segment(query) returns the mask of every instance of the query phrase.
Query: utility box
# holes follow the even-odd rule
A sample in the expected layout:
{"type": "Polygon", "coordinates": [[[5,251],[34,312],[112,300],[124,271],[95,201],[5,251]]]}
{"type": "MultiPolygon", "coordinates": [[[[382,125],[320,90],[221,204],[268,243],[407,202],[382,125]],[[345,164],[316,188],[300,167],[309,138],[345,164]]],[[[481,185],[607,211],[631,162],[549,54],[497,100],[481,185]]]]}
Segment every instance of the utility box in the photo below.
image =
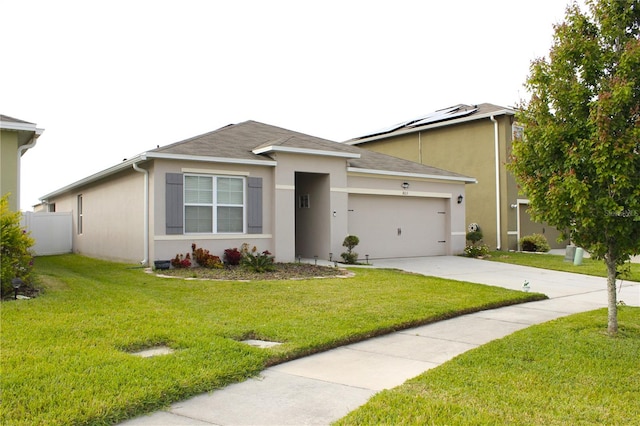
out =
{"type": "Polygon", "coordinates": [[[566,253],[564,259],[564,261],[569,262],[574,262],[576,251],[576,246],[572,245],[568,245],[566,248],[566,253]]]}

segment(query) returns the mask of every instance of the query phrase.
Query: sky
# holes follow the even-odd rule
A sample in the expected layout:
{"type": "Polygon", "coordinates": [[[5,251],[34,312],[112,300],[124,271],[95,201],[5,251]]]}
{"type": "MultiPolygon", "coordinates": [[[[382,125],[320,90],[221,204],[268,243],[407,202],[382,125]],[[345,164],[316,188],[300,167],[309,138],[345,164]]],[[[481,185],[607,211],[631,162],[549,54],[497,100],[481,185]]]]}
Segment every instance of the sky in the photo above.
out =
{"type": "Polygon", "coordinates": [[[1,0],[0,113],[34,123],[45,130],[37,144],[21,158],[21,210],[30,210],[44,195],[143,152],[236,123],[253,120],[340,142],[452,105],[485,103],[511,107],[527,97],[524,85],[532,59],[547,55],[552,44],[553,25],[562,21],[568,0],[388,0],[305,0],[182,0],[178,1],[148,0],[1,0]]]}

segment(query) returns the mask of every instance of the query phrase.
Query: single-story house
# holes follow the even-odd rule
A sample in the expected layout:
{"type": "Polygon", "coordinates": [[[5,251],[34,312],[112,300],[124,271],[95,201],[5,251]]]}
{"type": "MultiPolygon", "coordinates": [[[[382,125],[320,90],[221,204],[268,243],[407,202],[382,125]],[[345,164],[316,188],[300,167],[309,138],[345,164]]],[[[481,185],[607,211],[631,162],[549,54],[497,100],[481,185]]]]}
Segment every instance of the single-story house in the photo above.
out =
{"type": "Polygon", "coordinates": [[[278,261],[294,261],[297,257],[339,260],[344,238],[349,234],[358,236],[361,242],[355,249],[362,259],[420,256],[461,254],[465,246],[465,185],[477,182],[471,177],[254,121],[247,121],[142,153],[119,164],[41,197],[48,211],[73,211],[73,252],[99,258],[146,263],[174,258],[176,254],[190,252],[192,243],[222,257],[225,249],[247,244],[273,253],[278,261]]]}

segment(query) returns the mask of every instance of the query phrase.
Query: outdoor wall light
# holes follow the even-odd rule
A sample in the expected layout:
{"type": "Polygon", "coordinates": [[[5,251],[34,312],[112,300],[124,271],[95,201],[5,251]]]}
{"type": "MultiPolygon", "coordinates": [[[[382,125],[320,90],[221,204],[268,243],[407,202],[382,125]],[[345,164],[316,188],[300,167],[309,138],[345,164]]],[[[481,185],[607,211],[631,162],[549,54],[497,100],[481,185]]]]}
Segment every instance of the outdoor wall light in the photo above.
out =
{"type": "Polygon", "coordinates": [[[14,300],[17,299],[17,294],[18,290],[24,283],[22,279],[15,277],[17,278],[13,278],[11,282],[12,286],[14,289],[14,300]]]}
{"type": "Polygon", "coordinates": [[[460,194],[457,198],[457,203],[460,204],[461,204],[463,200],[463,196],[460,194]]]}
{"type": "Polygon", "coordinates": [[[409,183],[407,182],[403,182],[401,185],[404,190],[407,190],[409,187],[409,183]]]}

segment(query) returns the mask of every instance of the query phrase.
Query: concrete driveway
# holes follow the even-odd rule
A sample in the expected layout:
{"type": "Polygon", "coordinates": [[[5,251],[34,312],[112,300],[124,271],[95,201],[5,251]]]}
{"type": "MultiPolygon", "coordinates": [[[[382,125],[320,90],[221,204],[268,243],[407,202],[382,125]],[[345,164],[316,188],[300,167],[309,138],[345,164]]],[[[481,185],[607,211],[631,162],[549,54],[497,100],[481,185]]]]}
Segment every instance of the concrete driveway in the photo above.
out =
{"type": "MultiPolygon", "coordinates": [[[[265,369],[258,377],[171,405],[169,409],[121,423],[125,425],[327,425],[363,404],[378,391],[394,387],[466,351],[529,326],[571,314],[607,306],[606,279],[459,257],[432,257],[426,258],[374,260],[374,268],[396,268],[427,275],[504,287],[519,290],[527,280],[532,291],[546,293],[551,299],[475,313],[395,333],[342,347],[265,369]]],[[[640,283],[623,283],[618,298],[628,305],[640,306],[640,283]]]]}

